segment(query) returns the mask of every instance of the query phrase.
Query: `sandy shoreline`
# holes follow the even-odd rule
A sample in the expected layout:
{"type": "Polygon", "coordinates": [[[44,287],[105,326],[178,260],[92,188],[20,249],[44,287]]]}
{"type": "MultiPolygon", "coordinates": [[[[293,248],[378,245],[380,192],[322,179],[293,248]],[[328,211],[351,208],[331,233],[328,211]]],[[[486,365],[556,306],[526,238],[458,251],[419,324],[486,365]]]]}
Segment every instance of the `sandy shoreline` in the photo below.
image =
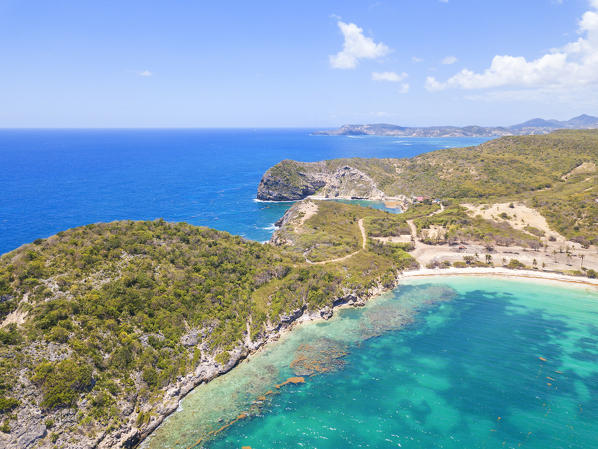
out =
{"type": "Polygon", "coordinates": [[[598,288],[598,279],[578,276],[572,276],[558,273],[533,270],[517,270],[500,267],[484,267],[456,268],[453,267],[444,269],[420,269],[412,271],[405,271],[399,277],[399,286],[401,279],[405,279],[421,277],[448,276],[465,276],[494,277],[503,277],[525,279],[532,279],[548,281],[571,283],[591,286],[598,288]]]}

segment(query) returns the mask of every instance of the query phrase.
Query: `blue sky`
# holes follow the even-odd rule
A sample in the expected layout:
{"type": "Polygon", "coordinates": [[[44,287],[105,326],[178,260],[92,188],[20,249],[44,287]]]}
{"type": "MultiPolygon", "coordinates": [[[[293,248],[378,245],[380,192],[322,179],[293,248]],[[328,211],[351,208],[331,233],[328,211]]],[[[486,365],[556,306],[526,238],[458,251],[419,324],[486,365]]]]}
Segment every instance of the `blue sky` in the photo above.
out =
{"type": "Polygon", "coordinates": [[[349,123],[387,122],[408,125],[456,124],[508,125],[534,117],[565,119],[583,113],[598,115],[598,0],[507,0],[497,1],[466,0],[252,1],[174,1],[0,0],[0,127],[326,127],[349,123]]]}

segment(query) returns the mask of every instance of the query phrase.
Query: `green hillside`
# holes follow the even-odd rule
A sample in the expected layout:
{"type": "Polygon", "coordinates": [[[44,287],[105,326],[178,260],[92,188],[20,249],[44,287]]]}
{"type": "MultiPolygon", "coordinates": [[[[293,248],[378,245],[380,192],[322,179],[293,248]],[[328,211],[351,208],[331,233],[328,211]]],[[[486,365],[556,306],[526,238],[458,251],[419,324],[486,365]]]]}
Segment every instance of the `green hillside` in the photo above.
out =
{"type": "Polygon", "coordinates": [[[310,265],[303,256],[289,249],[245,240],[227,233],[180,223],[159,222],[119,222],[83,226],[24,246],[0,258],[0,336],[0,423],[5,434],[32,423],[18,422],[16,413],[20,410],[44,423],[50,438],[93,438],[117,428],[132,417],[141,428],[151,419],[167,388],[180,377],[192,373],[201,363],[221,368],[237,361],[240,355],[248,351],[247,340],[261,341],[280,323],[299,310],[316,311],[349,294],[366,297],[368,290],[382,282],[392,287],[398,269],[405,258],[412,261],[404,252],[388,254],[365,252],[346,264],[310,265]],[[75,421],[67,419],[62,410],[78,411],[75,421]],[[55,428],[66,432],[53,434],[55,428]]]}

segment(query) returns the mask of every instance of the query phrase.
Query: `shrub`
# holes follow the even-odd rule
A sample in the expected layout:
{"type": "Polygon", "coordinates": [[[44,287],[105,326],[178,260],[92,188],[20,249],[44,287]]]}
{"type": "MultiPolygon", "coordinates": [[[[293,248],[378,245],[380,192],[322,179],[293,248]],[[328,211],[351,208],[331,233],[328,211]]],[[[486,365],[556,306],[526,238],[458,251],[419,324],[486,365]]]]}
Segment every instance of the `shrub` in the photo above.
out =
{"type": "Polygon", "coordinates": [[[507,268],[512,269],[522,269],[526,268],[526,265],[516,259],[511,259],[508,264],[507,267],[507,268]]]}
{"type": "Polygon", "coordinates": [[[154,368],[152,366],[146,365],[143,370],[142,375],[143,380],[149,385],[147,386],[153,387],[157,385],[158,381],[158,374],[154,368]]]}
{"type": "Polygon", "coordinates": [[[528,225],[524,227],[524,230],[538,237],[543,237],[545,234],[545,232],[535,227],[528,225]]]}
{"type": "Polygon", "coordinates": [[[6,397],[2,395],[0,395],[0,414],[3,414],[9,412],[15,408],[20,404],[20,401],[14,398],[6,397]]]}
{"type": "Polygon", "coordinates": [[[68,407],[73,406],[81,393],[89,389],[92,385],[93,380],[91,368],[87,364],[70,359],[66,359],[58,362],[51,362],[45,361],[39,364],[34,371],[32,381],[41,387],[43,394],[41,405],[46,409],[50,409],[58,407],[68,407]]]}
{"type": "Polygon", "coordinates": [[[50,333],[49,338],[52,341],[62,343],[66,343],[68,340],[69,334],[67,330],[60,326],[55,326],[50,333]]]}
{"type": "Polygon", "coordinates": [[[223,351],[216,356],[215,359],[216,362],[222,365],[226,365],[230,359],[230,355],[228,351],[223,351]]]}
{"type": "Polygon", "coordinates": [[[11,324],[5,328],[0,330],[0,343],[7,345],[14,345],[20,343],[22,340],[22,338],[17,331],[17,328],[15,324],[11,324]]]}

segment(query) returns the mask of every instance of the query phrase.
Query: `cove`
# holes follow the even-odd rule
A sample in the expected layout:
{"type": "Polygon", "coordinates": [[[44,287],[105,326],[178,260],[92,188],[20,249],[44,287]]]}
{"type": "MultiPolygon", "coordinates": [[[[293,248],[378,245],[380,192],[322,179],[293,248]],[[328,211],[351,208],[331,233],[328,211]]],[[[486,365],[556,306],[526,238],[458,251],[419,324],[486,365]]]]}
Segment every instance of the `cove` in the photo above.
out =
{"type": "Polygon", "coordinates": [[[142,446],[146,448],[331,448],[347,447],[460,448],[595,448],[598,440],[598,293],[596,289],[553,282],[460,276],[407,279],[395,290],[371,301],[361,309],[339,309],[330,321],[300,325],[223,376],[197,388],[182,401],[180,410],[168,418],[142,446]]]}

